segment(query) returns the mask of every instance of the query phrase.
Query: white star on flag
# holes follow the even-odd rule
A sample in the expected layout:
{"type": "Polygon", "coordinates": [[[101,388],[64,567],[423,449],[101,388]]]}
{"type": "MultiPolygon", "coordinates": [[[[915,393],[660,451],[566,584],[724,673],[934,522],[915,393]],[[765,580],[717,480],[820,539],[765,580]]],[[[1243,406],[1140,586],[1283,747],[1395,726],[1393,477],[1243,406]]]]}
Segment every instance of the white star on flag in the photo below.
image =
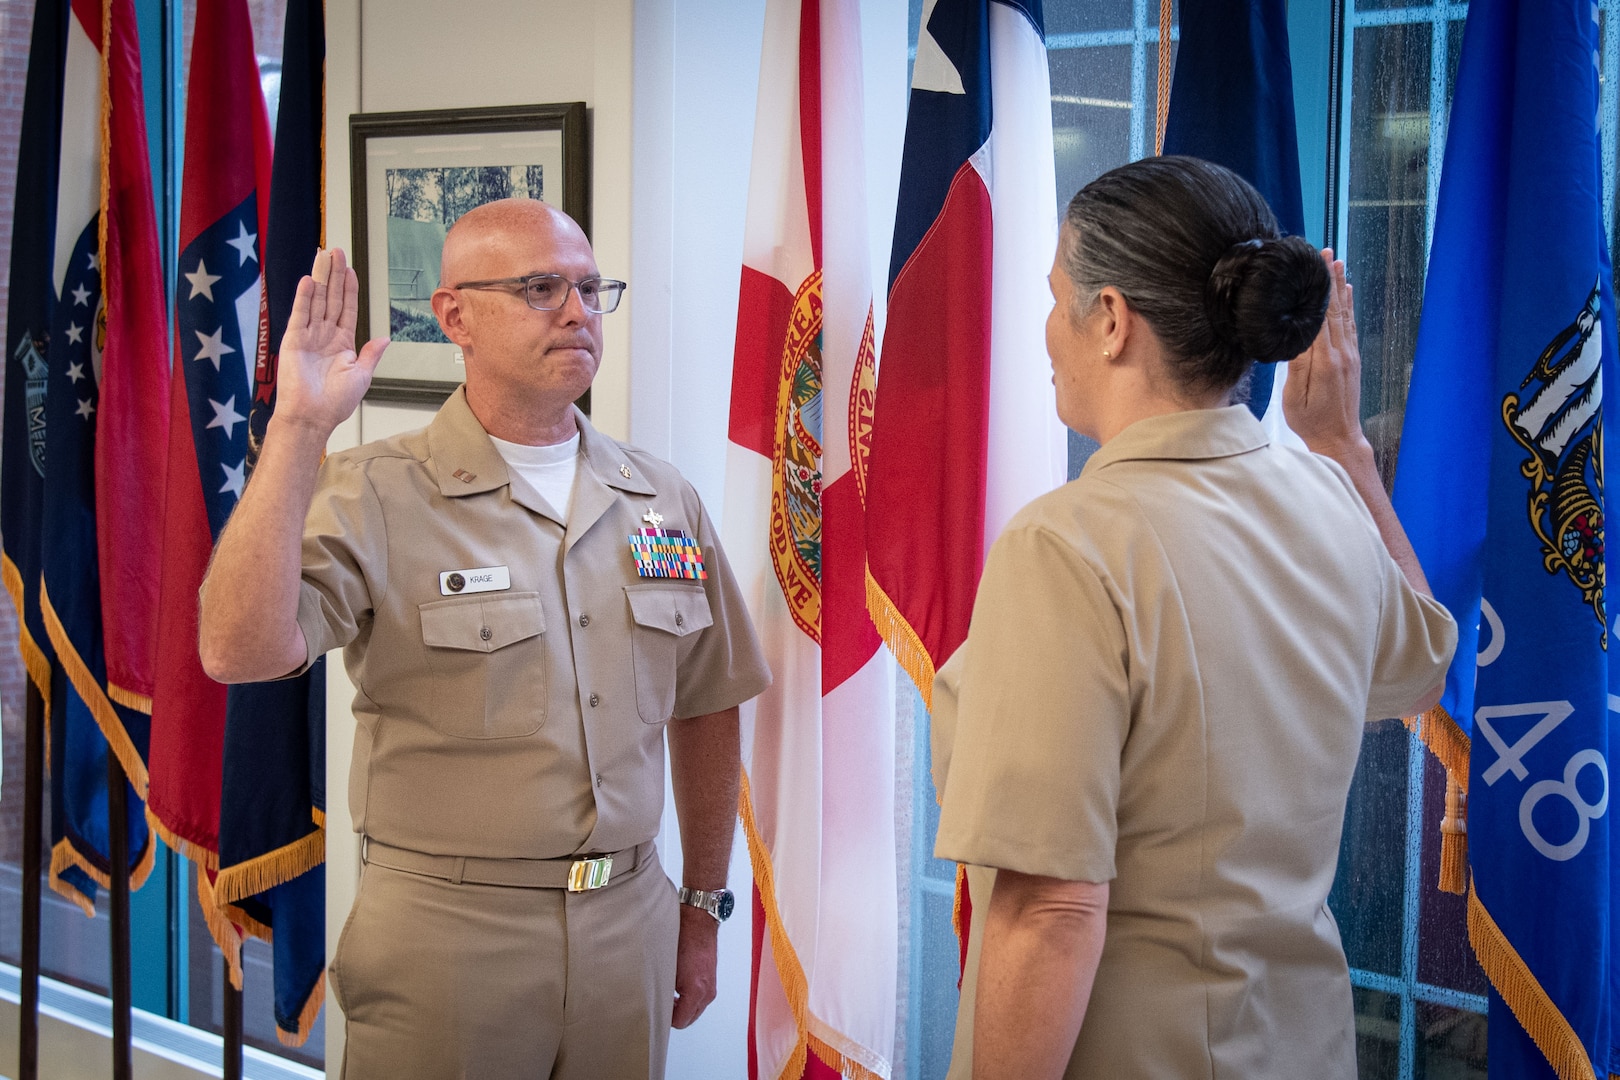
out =
{"type": "Polygon", "coordinates": [[[203,294],[210,302],[214,300],[211,289],[213,284],[222,278],[218,275],[212,275],[208,273],[204,262],[200,257],[195,273],[182,273],[191,285],[191,291],[187,299],[192,299],[203,294]]]}
{"type": "Polygon", "coordinates": [[[226,354],[236,352],[235,348],[222,341],[223,327],[210,335],[203,334],[200,330],[194,331],[201,345],[199,352],[194,356],[194,360],[208,359],[212,361],[217,373],[220,369],[220,359],[226,354]]]}
{"type": "Polygon", "coordinates": [[[245,461],[234,467],[221,463],[221,467],[226,474],[226,481],[219,490],[219,493],[230,493],[240,499],[245,481],[245,461]]]}
{"type": "Polygon", "coordinates": [[[88,262],[88,271],[97,271],[99,268],[98,256],[96,252],[87,252],[88,262]]]}
{"type": "Polygon", "coordinates": [[[96,408],[90,399],[81,399],[75,411],[77,415],[88,420],[96,408]]]}
{"type": "Polygon", "coordinates": [[[71,291],[75,305],[82,306],[88,306],[88,300],[91,292],[81,284],[79,287],[71,291]]]}
{"type": "Polygon", "coordinates": [[[71,323],[66,331],[66,335],[69,342],[77,344],[82,342],[83,327],[71,323]]]}
{"type": "Polygon", "coordinates": [[[239,233],[237,238],[225,241],[231,246],[237,249],[240,259],[239,265],[244,265],[250,257],[257,263],[258,258],[255,246],[257,239],[257,233],[248,233],[243,223],[239,221],[239,233]]]}
{"type": "Polygon", "coordinates": [[[82,363],[74,363],[68,368],[66,373],[71,382],[75,383],[84,378],[82,363]]]}
{"type": "Polygon", "coordinates": [[[209,398],[209,403],[214,410],[214,417],[205,427],[209,429],[216,428],[223,428],[228,439],[232,437],[235,423],[245,421],[246,417],[234,411],[234,394],[224,405],[209,398]]]}

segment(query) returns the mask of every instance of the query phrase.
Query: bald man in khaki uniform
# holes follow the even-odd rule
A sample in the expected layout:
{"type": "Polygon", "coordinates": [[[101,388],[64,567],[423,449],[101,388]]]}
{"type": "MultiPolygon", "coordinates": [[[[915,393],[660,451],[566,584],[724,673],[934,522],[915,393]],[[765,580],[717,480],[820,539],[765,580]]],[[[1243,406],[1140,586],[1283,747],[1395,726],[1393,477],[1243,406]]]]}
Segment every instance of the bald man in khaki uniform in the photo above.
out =
{"type": "Polygon", "coordinates": [[[281,677],[339,646],[358,692],[349,806],[364,840],[365,873],[330,974],[347,1023],[345,1077],[662,1077],[669,1027],[691,1024],[714,996],[717,928],[731,901],[725,890],[739,775],[737,709],[770,679],[712,524],[694,491],[669,464],[599,434],[572,404],[589,385],[601,357],[601,315],[615,307],[621,284],[600,278],[589,244],[572,220],[542,203],[513,199],[468,212],[447,235],[434,309],[446,334],[465,353],[467,378],[426,429],[319,460],[329,435],[362,397],[386,341],[353,351],[357,280],[336,251],[303,282],[282,353],[279,401],[256,473],[219,546],[203,591],[202,654],[209,673],[225,682],[281,677]],[[666,730],[685,857],[682,899],[657,863],[666,730]]]}

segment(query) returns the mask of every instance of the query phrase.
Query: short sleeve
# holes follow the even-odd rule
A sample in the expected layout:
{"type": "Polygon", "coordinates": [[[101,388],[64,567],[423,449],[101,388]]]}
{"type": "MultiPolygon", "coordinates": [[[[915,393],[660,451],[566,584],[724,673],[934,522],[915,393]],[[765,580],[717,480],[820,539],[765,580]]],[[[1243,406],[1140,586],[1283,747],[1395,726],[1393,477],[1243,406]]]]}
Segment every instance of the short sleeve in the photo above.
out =
{"type": "Polygon", "coordinates": [[[329,650],[348,645],[358,634],[361,623],[372,615],[374,600],[386,590],[387,541],[382,507],[362,467],[342,456],[331,456],[322,464],[310,511],[306,519],[301,551],[302,574],[297,619],[309,649],[303,670],[329,650]]]}
{"type": "Polygon", "coordinates": [[[756,697],[770,685],[771,677],[741,592],[706,510],[699,505],[698,539],[708,577],[703,582],[713,623],[698,634],[698,640],[682,658],[678,667],[674,717],[678,719],[705,715],[727,709],[756,697]]]}
{"type": "Polygon", "coordinates": [[[936,852],[940,858],[1063,879],[1104,882],[1114,879],[1121,758],[1131,719],[1125,632],[1118,613],[1095,569],[1068,543],[1047,527],[1022,526],[1010,529],[994,544],[978,591],[955,701],[955,732],[944,789],[936,852]]]}
{"type": "Polygon", "coordinates": [[[1458,634],[1455,621],[1442,603],[1414,589],[1391,557],[1382,559],[1383,574],[1380,622],[1366,719],[1370,721],[1406,715],[1421,697],[1441,683],[1457,648],[1458,634]]]}

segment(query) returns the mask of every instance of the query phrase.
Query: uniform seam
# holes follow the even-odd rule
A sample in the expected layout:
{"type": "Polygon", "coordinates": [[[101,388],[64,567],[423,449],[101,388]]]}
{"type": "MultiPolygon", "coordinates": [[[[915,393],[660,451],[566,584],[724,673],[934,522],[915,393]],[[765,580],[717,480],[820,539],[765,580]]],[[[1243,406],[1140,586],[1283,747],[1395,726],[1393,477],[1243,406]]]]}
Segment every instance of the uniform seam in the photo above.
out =
{"type": "MultiPolygon", "coordinates": [[[[1156,525],[1134,492],[1117,483],[1098,479],[1097,485],[1114,489],[1135,508],[1148,536],[1152,539],[1164,564],[1187,630],[1186,637],[1192,657],[1199,697],[1199,717],[1202,737],[1203,759],[1201,772],[1202,800],[1200,819],[1197,895],[1203,896],[1208,876],[1207,840],[1210,810],[1209,801],[1210,724],[1199,650],[1187,615],[1176,567],[1170,558],[1156,525]]],[[[1207,1076],[1214,1078],[1215,1069],[1211,1034],[1213,1030],[1208,963],[1212,941],[1206,922],[1206,908],[1201,903],[1194,908],[1200,938],[1199,961],[1199,980],[1205,1003],[1204,1045],[1207,1057],[1207,1076]]]]}

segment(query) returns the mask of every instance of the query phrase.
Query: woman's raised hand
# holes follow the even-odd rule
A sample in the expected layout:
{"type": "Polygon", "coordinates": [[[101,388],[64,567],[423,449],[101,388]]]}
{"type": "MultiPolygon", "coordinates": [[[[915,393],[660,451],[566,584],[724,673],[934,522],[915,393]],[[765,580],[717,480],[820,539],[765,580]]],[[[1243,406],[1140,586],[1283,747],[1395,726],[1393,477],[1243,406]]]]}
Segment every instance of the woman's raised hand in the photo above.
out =
{"type": "Polygon", "coordinates": [[[1336,458],[1367,446],[1360,420],[1361,366],[1354,315],[1352,287],[1347,283],[1344,262],[1335,260],[1331,249],[1325,249],[1321,255],[1329,267],[1331,280],[1329,304],[1324,322],[1313,344],[1290,363],[1283,395],[1284,418],[1312,451],[1336,458]]]}

